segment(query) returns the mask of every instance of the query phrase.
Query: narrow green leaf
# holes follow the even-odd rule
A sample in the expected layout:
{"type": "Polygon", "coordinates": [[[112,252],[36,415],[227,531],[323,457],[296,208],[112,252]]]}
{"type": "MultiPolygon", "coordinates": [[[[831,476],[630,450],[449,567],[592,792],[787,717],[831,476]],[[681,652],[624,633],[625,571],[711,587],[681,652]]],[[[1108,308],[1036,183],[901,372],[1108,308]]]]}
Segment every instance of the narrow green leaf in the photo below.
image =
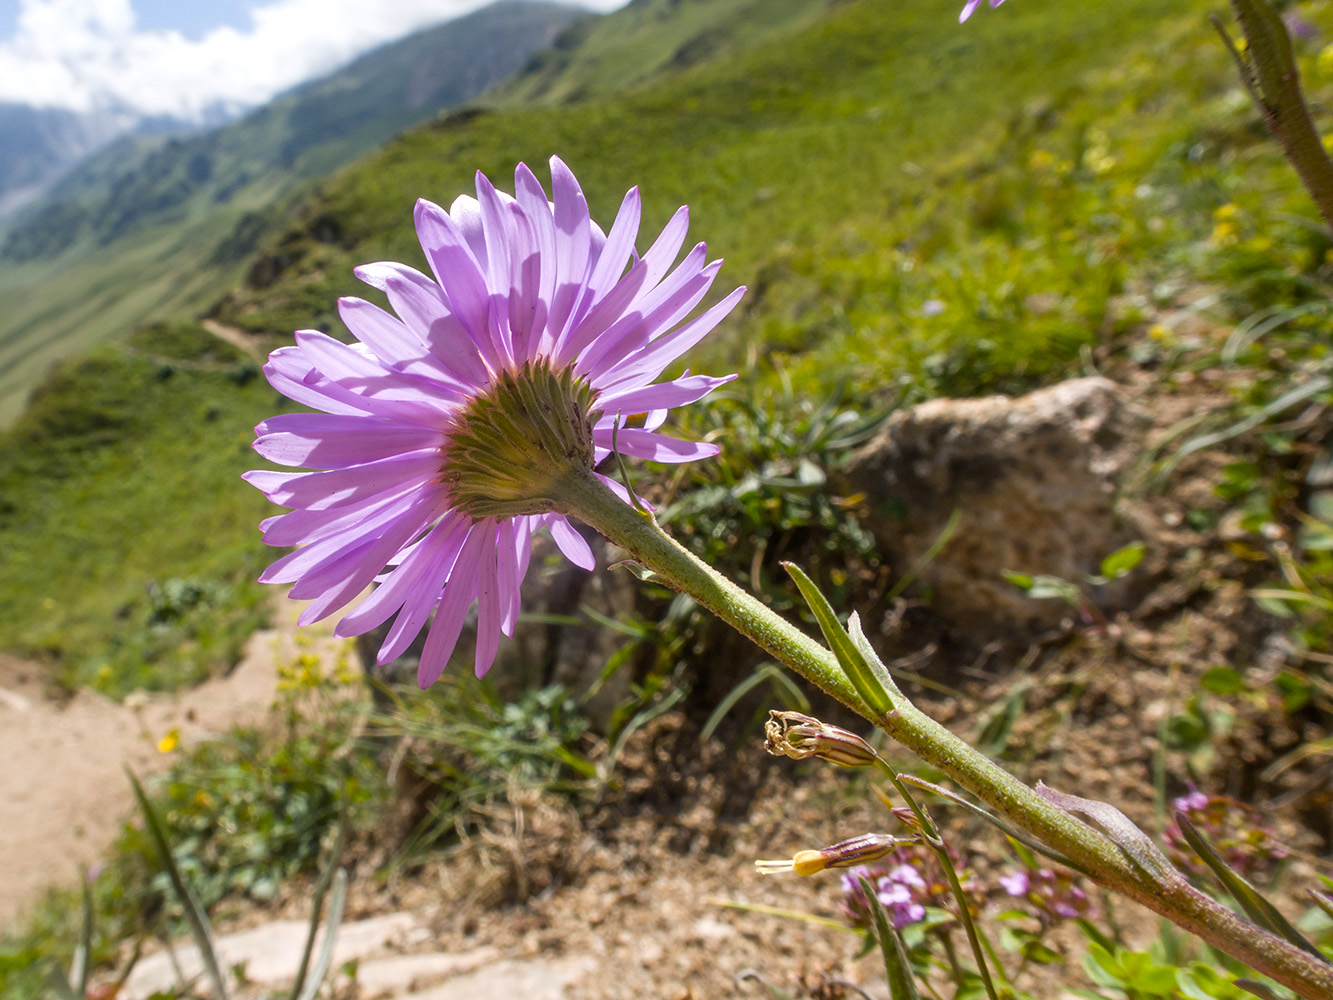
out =
{"type": "Polygon", "coordinates": [[[745,679],[740,682],[720,701],[700,732],[700,741],[707,741],[713,734],[724,719],[740,700],[752,690],[765,682],[771,682],[776,686],[780,687],[790,696],[795,693],[799,711],[809,712],[809,701],[776,664],[770,662],[761,665],[745,679]]]}
{"type": "Polygon", "coordinates": [[[879,684],[888,692],[891,698],[895,696],[903,697],[889,669],[874,650],[863,629],[859,613],[853,611],[848,620],[847,631],[856,648],[860,652],[879,684]]]}
{"type": "Polygon", "coordinates": [[[82,870],[82,913],[83,917],[80,942],[76,948],[71,968],[70,983],[79,997],[86,996],[91,965],[90,957],[92,951],[94,928],[94,907],[91,886],[87,871],[82,870]]]}
{"type": "Polygon", "coordinates": [[[878,898],[875,887],[867,877],[859,876],[859,882],[869,906],[875,924],[875,935],[879,943],[892,1000],[919,1000],[919,994],[916,988],[905,945],[900,934],[892,924],[878,898]]]}
{"type": "Polygon", "coordinates": [[[1134,542],[1107,556],[1100,565],[1100,575],[1109,580],[1115,580],[1125,575],[1138,566],[1146,554],[1146,545],[1142,542],[1134,542]]]}
{"type": "Polygon", "coordinates": [[[1264,588],[1251,590],[1251,596],[1269,611],[1268,605],[1262,602],[1266,601],[1285,602],[1292,604],[1311,604],[1325,611],[1333,611],[1333,602],[1319,595],[1302,591],[1282,588],[1264,588]]]}
{"type": "Polygon", "coordinates": [[[774,906],[768,904],[754,903],[733,900],[711,899],[712,904],[726,908],[795,920],[825,929],[843,931],[853,934],[860,934],[857,930],[842,921],[820,916],[804,911],[774,906]]]}
{"type": "Polygon", "coordinates": [[[337,936],[344,910],[347,886],[347,874],[345,869],[339,868],[334,876],[328,918],[325,935],[320,952],[313,970],[298,1000],[313,1000],[327,975],[330,967],[337,936]]]}
{"type": "Polygon", "coordinates": [[[928,549],[893,586],[886,596],[886,601],[892,601],[902,593],[939,554],[953,537],[962,519],[962,508],[955,508],[950,517],[928,549]]]}
{"type": "Polygon", "coordinates": [[[175,861],[160,820],[151,803],[134,773],[126,767],[126,771],[145,820],[145,826],[161,859],[165,870],[181,903],[186,919],[200,952],[201,958],[213,989],[215,1000],[227,1000],[226,980],[219,966],[210,924],[205,913],[186,884],[175,861]]]}
{"type": "Polygon", "coordinates": [[[313,896],[310,924],[290,996],[294,1000],[302,995],[325,900],[335,876],[335,871],[343,871],[339,866],[344,848],[349,821],[347,803],[344,798],[340,812],[338,828],[328,861],[317,882],[313,896]]]}
{"type": "Polygon", "coordinates": [[[1309,889],[1308,894],[1312,902],[1330,918],[1333,919],[1333,897],[1327,894],[1314,889],[1309,889]]]}
{"type": "Polygon", "coordinates": [[[1229,867],[1183,813],[1178,811],[1174,818],[1190,846],[1204,862],[1250,918],[1265,929],[1327,963],[1327,957],[1309,941],[1249,882],[1229,867]]]}
{"type": "Polygon", "coordinates": [[[792,577],[815,616],[828,644],[848,678],[873,714],[872,718],[881,717],[893,710],[893,703],[888,692],[876,676],[866,659],[841,624],[828,601],[806,574],[795,563],[783,562],[783,566],[792,577]]]}

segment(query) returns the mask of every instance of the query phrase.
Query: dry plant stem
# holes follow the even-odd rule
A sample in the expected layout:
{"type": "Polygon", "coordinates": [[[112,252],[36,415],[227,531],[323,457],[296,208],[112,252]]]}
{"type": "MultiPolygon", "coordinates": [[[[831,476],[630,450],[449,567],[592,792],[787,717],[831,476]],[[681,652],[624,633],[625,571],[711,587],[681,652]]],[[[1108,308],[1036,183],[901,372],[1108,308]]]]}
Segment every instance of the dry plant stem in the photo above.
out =
{"type": "Polygon", "coordinates": [[[1246,53],[1238,53],[1223,30],[1223,36],[1237,61],[1243,81],[1258,105],[1267,128],[1280,144],[1286,157],[1295,169],[1328,227],[1333,231],[1333,167],[1313,123],[1302,93],[1290,37],[1282,18],[1268,0],[1232,0],[1232,5],[1246,40],[1246,53]]]}
{"type": "Polygon", "coordinates": [[[627,505],[590,472],[567,478],[558,489],[556,508],[587,523],[625,551],[672,589],[689,595],[785,665],[871,721],[927,763],[933,765],[1017,825],[1064,855],[1088,877],[1137,901],[1242,962],[1310,1000],[1333,1000],[1333,968],[1285,941],[1255,926],[1191,887],[1182,876],[1152,878],[1106,836],[1045,799],[894,692],[898,708],[879,719],[870,714],[831,652],[699,560],[663,532],[652,515],[627,505]]]}

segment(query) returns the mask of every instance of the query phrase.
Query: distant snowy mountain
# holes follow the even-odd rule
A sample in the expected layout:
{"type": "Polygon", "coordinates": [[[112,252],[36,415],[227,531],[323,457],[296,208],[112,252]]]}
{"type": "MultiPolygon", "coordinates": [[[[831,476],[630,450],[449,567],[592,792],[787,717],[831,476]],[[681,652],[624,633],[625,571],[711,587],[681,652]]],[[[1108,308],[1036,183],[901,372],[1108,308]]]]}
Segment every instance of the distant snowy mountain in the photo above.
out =
{"type": "Polygon", "coordinates": [[[9,215],[39,195],[74,164],[136,126],[139,120],[133,115],[86,115],[60,109],[42,109],[24,105],[0,102],[0,218],[9,215]]]}
{"type": "Polygon", "coordinates": [[[379,145],[398,132],[444,109],[474,98],[517,69],[587,10],[580,7],[529,0],[505,0],[376,50],[326,78],[308,83],[217,129],[222,111],[203,125],[140,117],[126,111],[89,115],[0,103],[0,220],[10,219],[0,256],[18,259],[55,255],[89,233],[101,243],[147,223],[172,220],[202,198],[217,204],[256,186],[281,187],[292,179],[318,177],[379,145]]]}

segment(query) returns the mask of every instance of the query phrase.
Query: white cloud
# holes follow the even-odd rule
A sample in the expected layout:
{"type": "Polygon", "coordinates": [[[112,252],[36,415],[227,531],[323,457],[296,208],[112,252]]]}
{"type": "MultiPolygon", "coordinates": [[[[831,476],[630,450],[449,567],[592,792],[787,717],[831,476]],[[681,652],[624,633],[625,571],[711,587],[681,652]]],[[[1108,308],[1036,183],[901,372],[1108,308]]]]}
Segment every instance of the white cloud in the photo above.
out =
{"type": "MultiPolygon", "coordinates": [[[[0,100],[88,112],[121,109],[195,119],[218,107],[233,111],[265,102],[277,93],[325,73],[375,47],[484,5],[488,0],[398,0],[374,5],[361,0],[268,0],[253,7],[251,29],[243,32],[226,26],[213,29],[196,42],[174,31],[137,31],[130,0],[19,0],[18,30],[11,40],[0,45],[0,100]]],[[[620,5],[624,0],[585,0],[587,5],[606,10],[620,5]]]]}

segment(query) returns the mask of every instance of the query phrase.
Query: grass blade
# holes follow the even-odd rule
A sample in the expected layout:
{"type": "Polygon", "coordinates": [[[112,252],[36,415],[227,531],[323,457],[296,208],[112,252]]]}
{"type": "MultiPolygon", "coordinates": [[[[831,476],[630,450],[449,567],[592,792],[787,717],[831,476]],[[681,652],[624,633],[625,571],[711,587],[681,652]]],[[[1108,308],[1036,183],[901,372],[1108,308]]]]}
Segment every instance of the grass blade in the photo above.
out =
{"type": "Polygon", "coordinates": [[[93,943],[94,921],[94,909],[91,888],[87,871],[85,869],[82,873],[82,892],[83,916],[80,942],[76,948],[72,959],[69,982],[78,997],[86,996],[91,964],[90,957],[93,943]]]}
{"type": "Polygon", "coordinates": [[[313,895],[310,925],[290,996],[294,1000],[301,996],[310,962],[326,896],[335,876],[335,871],[342,871],[339,867],[345,843],[348,824],[348,812],[345,800],[340,813],[338,829],[328,862],[320,876],[313,895]]]}
{"type": "Polygon", "coordinates": [[[800,711],[809,712],[809,701],[776,664],[770,662],[760,666],[749,676],[736,685],[719,703],[700,732],[700,741],[706,741],[711,737],[723,720],[732,709],[746,694],[766,681],[782,687],[790,697],[794,698],[800,711]]]}
{"type": "Polygon", "coordinates": [[[712,904],[726,908],[795,920],[821,928],[843,931],[854,934],[859,933],[842,921],[799,910],[795,910],[766,904],[720,899],[711,899],[712,904]]]}
{"type": "Polygon", "coordinates": [[[946,523],[928,549],[895,584],[884,598],[890,602],[899,596],[927,567],[939,554],[952,538],[962,519],[962,508],[955,508],[946,523]]]}
{"type": "Polygon", "coordinates": [[[137,777],[127,767],[126,771],[145,820],[145,825],[180,901],[189,927],[199,949],[204,968],[212,986],[215,1000],[227,1000],[228,996],[224,976],[219,966],[211,929],[206,915],[185,882],[175,861],[160,820],[137,777]]]}
{"type": "Polygon", "coordinates": [[[334,876],[326,931],[320,952],[313,970],[298,1000],[313,1000],[328,973],[344,909],[347,885],[347,874],[345,869],[339,868],[334,876]]]}

